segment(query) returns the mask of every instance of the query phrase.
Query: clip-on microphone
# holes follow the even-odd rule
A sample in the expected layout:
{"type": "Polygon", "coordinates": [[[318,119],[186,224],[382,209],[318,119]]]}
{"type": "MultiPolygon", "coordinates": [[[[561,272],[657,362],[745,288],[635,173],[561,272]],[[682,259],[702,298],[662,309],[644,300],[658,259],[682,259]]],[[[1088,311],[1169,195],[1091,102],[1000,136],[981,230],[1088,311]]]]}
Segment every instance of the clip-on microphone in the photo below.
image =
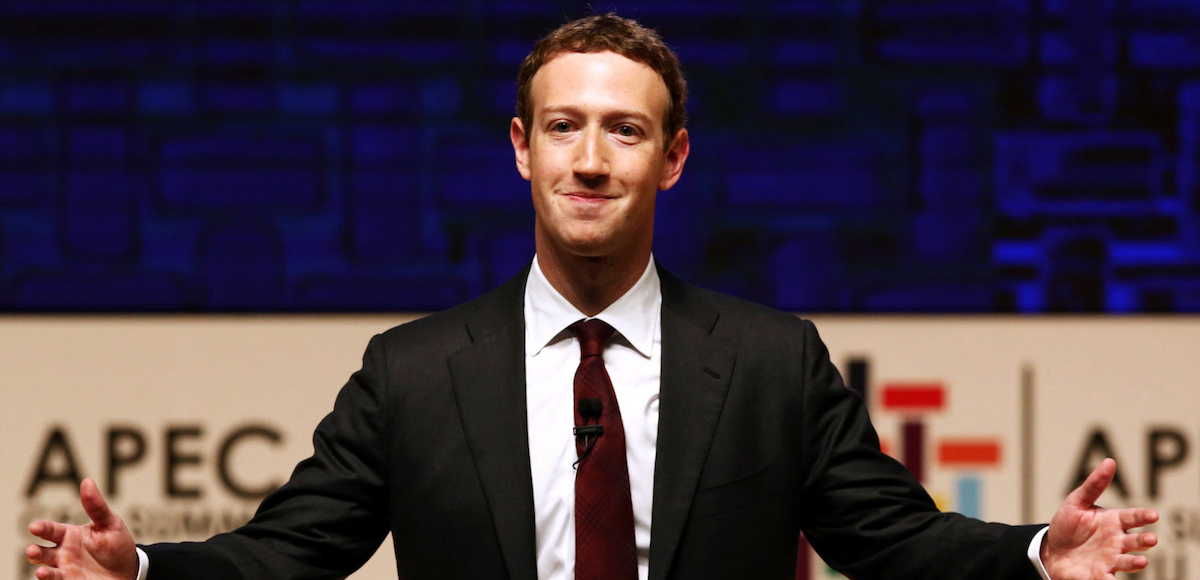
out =
{"type": "Polygon", "coordinates": [[[603,433],[603,426],[599,424],[599,419],[602,413],[602,401],[598,398],[579,399],[578,408],[579,413],[585,425],[573,427],[574,436],[584,438],[585,449],[571,467],[576,468],[590,452],[598,439],[603,433]],[[596,424],[588,425],[589,419],[596,419],[596,424]]]}

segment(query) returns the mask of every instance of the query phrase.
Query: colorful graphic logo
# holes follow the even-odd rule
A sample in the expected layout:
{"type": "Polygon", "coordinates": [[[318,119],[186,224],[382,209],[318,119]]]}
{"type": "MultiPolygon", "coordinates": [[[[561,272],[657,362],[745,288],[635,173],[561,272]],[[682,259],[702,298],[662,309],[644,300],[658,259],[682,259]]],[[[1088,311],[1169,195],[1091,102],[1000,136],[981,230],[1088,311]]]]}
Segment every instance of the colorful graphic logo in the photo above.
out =
{"type": "Polygon", "coordinates": [[[1001,457],[1001,441],[995,437],[972,437],[950,436],[935,437],[932,446],[926,417],[947,408],[946,386],[940,383],[920,383],[892,382],[882,384],[880,400],[883,413],[895,413],[904,416],[900,435],[899,456],[885,438],[883,442],[884,452],[900,460],[919,481],[926,482],[928,448],[936,449],[935,465],[939,468],[956,472],[954,492],[951,496],[940,490],[929,490],[941,509],[949,509],[974,518],[983,518],[981,505],[983,489],[982,470],[998,467],[1001,457]]]}
{"type": "MultiPolygon", "coordinates": [[[[892,444],[893,438],[884,433],[880,434],[882,450],[902,463],[924,485],[932,469],[953,474],[952,490],[926,488],[941,510],[958,512],[969,517],[984,519],[983,502],[985,472],[1000,467],[1003,457],[1003,445],[1000,437],[991,435],[940,435],[930,430],[930,416],[950,411],[949,396],[950,389],[944,382],[892,380],[880,381],[878,398],[873,397],[869,385],[870,366],[866,359],[854,358],[845,365],[847,386],[860,394],[867,403],[872,416],[876,418],[894,416],[900,419],[898,443],[892,444]]],[[[796,580],[810,580],[813,560],[817,558],[802,538],[796,580]]],[[[842,578],[839,573],[820,563],[821,578],[842,578]]]]}

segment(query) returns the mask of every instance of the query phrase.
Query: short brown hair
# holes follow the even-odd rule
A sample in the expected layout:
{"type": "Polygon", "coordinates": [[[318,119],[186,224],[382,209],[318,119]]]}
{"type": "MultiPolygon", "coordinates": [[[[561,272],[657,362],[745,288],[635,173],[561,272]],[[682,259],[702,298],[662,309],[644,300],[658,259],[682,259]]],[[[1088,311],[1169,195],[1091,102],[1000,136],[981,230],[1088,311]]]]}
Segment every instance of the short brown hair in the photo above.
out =
{"type": "Polygon", "coordinates": [[[655,31],[632,20],[609,13],[589,16],[564,24],[541,39],[522,63],[518,76],[517,115],[525,127],[527,140],[532,122],[531,81],[537,71],[545,64],[561,53],[568,52],[585,53],[611,51],[648,66],[660,75],[668,90],[670,101],[663,125],[665,136],[665,147],[669,147],[673,137],[686,123],[685,107],[687,96],[687,89],[678,58],[655,31]]]}

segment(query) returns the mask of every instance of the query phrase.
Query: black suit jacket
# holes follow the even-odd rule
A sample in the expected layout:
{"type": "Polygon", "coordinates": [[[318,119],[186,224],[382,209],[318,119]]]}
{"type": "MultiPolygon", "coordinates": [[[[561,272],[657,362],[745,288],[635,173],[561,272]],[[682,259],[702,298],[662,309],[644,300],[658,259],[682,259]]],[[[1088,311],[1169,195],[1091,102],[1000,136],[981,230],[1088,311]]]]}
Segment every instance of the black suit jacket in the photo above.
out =
{"type": "MultiPolygon", "coordinates": [[[[854,578],[1038,579],[1024,552],[1038,528],[986,524],[954,514],[940,514],[926,493],[901,465],[882,454],[861,399],[843,385],[811,323],[780,312],[687,285],[660,269],[663,302],[659,434],[653,494],[650,579],[739,578],[793,578],[801,530],[829,564],[854,578]]],[[[289,482],[265,500],[254,519],[244,527],[201,543],[148,545],[152,579],[183,580],[194,578],[298,579],[343,577],[365,562],[390,530],[400,577],[409,580],[460,578],[536,579],[534,514],[528,440],[525,400],[523,293],[527,271],[482,298],[387,331],[370,340],[362,369],[353,375],[314,434],[314,455],[298,465],[289,482]]]]}

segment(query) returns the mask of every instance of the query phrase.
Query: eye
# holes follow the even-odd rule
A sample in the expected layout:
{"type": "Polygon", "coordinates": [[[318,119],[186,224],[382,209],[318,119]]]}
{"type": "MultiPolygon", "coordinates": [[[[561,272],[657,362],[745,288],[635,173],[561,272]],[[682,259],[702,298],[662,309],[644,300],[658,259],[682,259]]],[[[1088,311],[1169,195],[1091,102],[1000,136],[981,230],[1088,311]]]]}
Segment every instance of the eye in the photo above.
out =
{"type": "Polygon", "coordinates": [[[629,125],[622,125],[617,128],[617,133],[621,136],[627,137],[631,137],[636,136],[637,132],[635,128],[629,125]]]}
{"type": "Polygon", "coordinates": [[[561,121],[553,124],[553,131],[563,133],[569,132],[572,128],[571,124],[565,121],[561,121]]]}

